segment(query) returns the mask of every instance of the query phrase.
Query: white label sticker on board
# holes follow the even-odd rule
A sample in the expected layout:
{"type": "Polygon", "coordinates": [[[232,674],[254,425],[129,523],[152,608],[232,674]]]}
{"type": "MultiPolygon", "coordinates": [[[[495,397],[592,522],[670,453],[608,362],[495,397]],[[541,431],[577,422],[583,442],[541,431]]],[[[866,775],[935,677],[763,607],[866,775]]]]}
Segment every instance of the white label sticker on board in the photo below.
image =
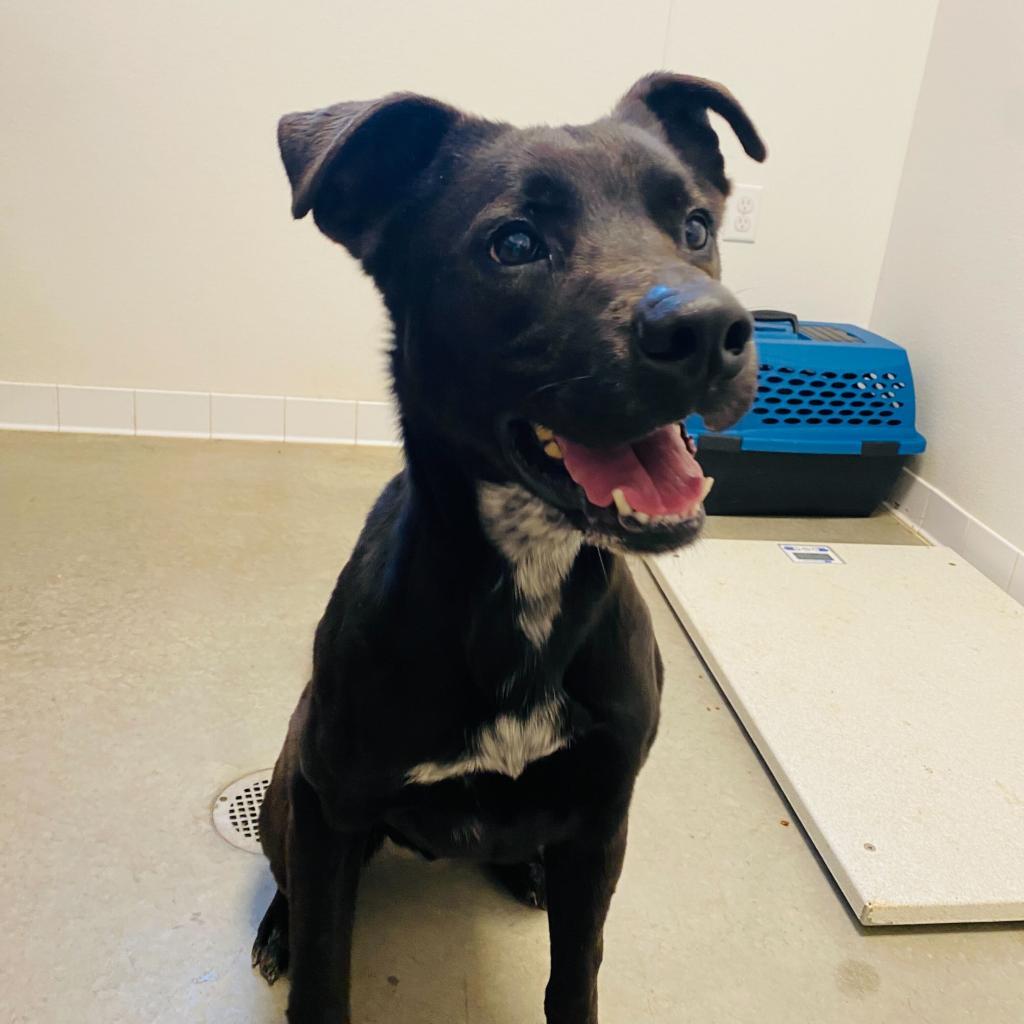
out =
{"type": "Polygon", "coordinates": [[[841,558],[829,546],[808,544],[780,544],[779,546],[791,561],[800,564],[828,565],[835,564],[845,564],[841,558]]]}

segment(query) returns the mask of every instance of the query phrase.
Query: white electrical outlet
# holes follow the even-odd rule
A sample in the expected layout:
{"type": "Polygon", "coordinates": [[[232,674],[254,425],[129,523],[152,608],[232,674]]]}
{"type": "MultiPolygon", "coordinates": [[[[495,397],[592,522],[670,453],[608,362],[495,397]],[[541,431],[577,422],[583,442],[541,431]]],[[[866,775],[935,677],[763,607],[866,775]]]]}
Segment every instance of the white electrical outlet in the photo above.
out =
{"type": "Polygon", "coordinates": [[[753,243],[755,240],[761,201],[762,185],[735,185],[726,203],[724,218],[719,235],[720,240],[753,243]]]}

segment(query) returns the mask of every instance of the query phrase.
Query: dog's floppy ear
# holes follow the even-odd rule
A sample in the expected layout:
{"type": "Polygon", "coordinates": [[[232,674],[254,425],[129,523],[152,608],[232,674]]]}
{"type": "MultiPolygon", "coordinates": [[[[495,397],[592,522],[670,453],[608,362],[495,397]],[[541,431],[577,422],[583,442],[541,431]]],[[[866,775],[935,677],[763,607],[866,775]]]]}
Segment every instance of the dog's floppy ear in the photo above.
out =
{"type": "Polygon", "coordinates": [[[420,173],[430,164],[447,132],[461,115],[453,108],[429,98],[401,92],[373,101],[340,103],[314,111],[286,114],[278,124],[278,140],[282,157],[293,191],[292,214],[301,219],[311,210],[320,229],[359,257],[372,248],[372,238],[388,215],[399,204],[420,173]]]}
{"type": "Polygon", "coordinates": [[[753,123],[735,97],[724,86],[706,79],[657,71],[641,79],[629,90],[616,107],[613,116],[647,127],[659,127],[669,144],[688,162],[692,164],[723,192],[729,192],[718,137],[707,118],[709,109],[723,117],[733,129],[748,156],[759,162],[766,158],[767,150],[753,123]]]}

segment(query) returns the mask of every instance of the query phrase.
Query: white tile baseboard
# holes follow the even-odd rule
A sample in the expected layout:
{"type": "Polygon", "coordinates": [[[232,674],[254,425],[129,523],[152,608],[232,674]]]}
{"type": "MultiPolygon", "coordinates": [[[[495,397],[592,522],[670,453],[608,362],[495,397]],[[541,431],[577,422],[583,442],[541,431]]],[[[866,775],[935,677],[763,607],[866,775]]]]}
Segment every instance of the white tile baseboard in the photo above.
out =
{"type": "Polygon", "coordinates": [[[356,443],[357,402],[328,399],[316,399],[287,397],[285,401],[285,440],[312,443],[356,443]]]}
{"type": "Polygon", "coordinates": [[[1000,536],[972,517],[968,515],[961,553],[963,557],[1004,590],[1009,590],[1012,577],[1021,560],[1021,553],[1000,536]]]}
{"type": "Polygon", "coordinates": [[[18,383],[0,382],[0,429],[55,431],[59,430],[58,391],[56,385],[48,384],[18,383]]]}
{"type": "Polygon", "coordinates": [[[122,434],[148,436],[397,446],[401,444],[394,407],[390,402],[156,390],[95,387],[0,381],[0,429],[122,434]]]}
{"type": "Polygon", "coordinates": [[[135,434],[135,395],[132,389],[57,385],[60,430],[66,432],[128,434],[135,434]]]}
{"type": "Polygon", "coordinates": [[[285,401],[283,396],[240,395],[213,393],[211,397],[211,436],[216,439],[284,441],[285,401]]]}
{"type": "Polygon", "coordinates": [[[357,443],[375,445],[401,445],[401,440],[395,407],[390,402],[358,402],[356,432],[357,443]]]}
{"type": "Polygon", "coordinates": [[[952,548],[1002,589],[1024,604],[1024,552],[990,529],[942,492],[905,467],[887,504],[891,511],[902,521],[930,541],[952,548]]]}
{"type": "Polygon", "coordinates": [[[205,393],[149,390],[136,390],[135,398],[136,434],[144,436],[157,436],[207,438],[211,437],[211,396],[205,393]]]}

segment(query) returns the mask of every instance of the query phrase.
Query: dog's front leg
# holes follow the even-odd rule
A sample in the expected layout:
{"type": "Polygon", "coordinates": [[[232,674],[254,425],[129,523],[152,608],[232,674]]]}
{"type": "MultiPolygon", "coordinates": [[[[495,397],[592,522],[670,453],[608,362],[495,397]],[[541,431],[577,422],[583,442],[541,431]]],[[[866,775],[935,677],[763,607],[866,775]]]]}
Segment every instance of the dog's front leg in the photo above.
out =
{"type": "Polygon", "coordinates": [[[300,777],[293,783],[287,845],[287,871],[289,908],[290,990],[287,1014],[288,1024],[350,1024],[350,968],[352,933],[358,883],[368,840],[366,833],[346,833],[333,830],[325,820],[318,796],[308,782],[300,777]]]}
{"type": "Polygon", "coordinates": [[[626,845],[626,822],[623,818],[618,828],[602,840],[579,840],[548,847],[544,850],[551,949],[551,972],[545,999],[547,1024],[598,1024],[597,979],[603,953],[603,929],[610,902],[622,868],[626,845]]]}

